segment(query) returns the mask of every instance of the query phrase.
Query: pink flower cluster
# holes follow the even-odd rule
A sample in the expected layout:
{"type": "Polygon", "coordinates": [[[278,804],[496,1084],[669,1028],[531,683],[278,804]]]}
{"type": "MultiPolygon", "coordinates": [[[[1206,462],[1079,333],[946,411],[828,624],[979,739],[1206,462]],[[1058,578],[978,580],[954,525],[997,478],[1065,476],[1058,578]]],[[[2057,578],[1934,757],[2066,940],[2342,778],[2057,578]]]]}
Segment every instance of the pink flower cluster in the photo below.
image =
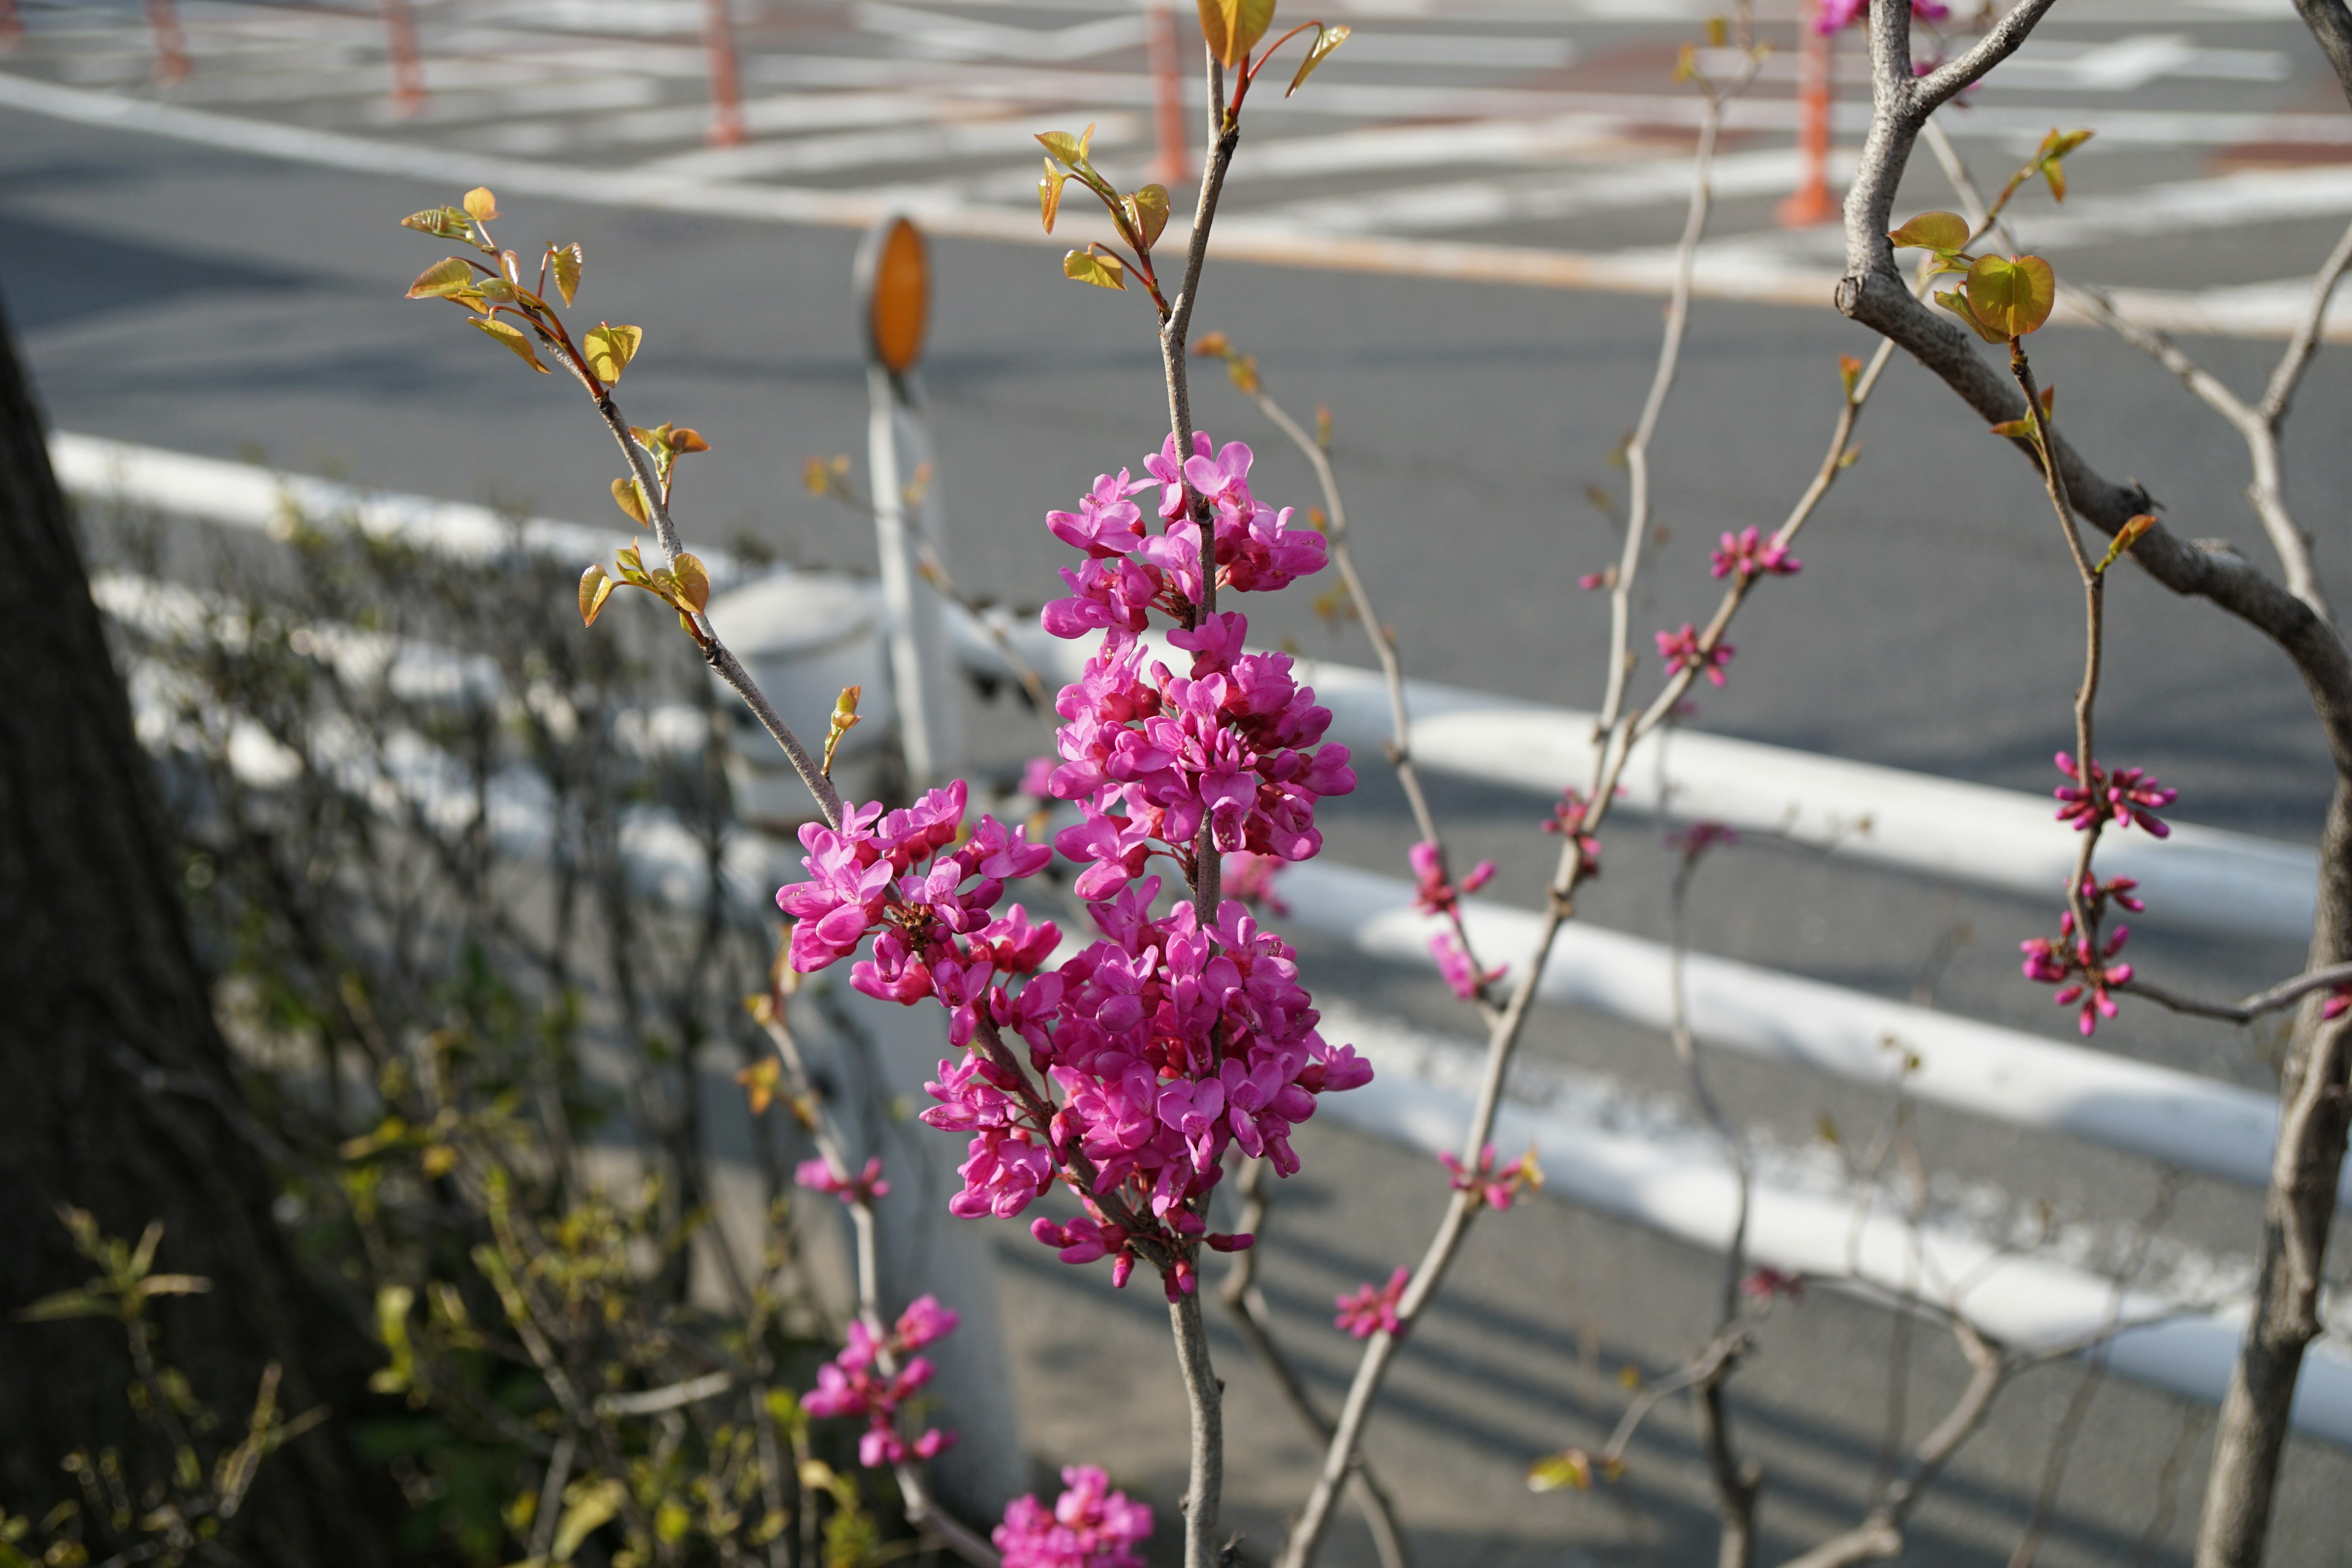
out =
{"type": "Polygon", "coordinates": [[[1541,826],[1545,833],[1572,836],[1576,843],[1580,862],[1578,872],[1580,879],[1598,876],[1601,870],[1601,845],[1596,835],[1585,830],[1591,812],[1591,804],[1580,791],[1570,786],[1563,794],[1541,826]]]}
{"type": "Polygon", "coordinates": [[[1480,971],[1469,952],[1463,947],[1453,931],[1444,931],[1432,937],[1430,946],[1442,977],[1452,991],[1462,1000],[1470,1001],[1481,995],[1488,985],[1503,977],[1507,966],[1496,966],[1488,970],[1480,971]]]}
{"type": "Polygon", "coordinates": [[[1313,815],[1319,798],[1352,792],[1356,782],[1346,746],[1318,745],[1331,717],[1294,679],[1288,654],[1243,652],[1246,618],[1227,611],[1169,634],[1170,642],[1192,653],[1189,676],[1177,676],[1159,660],[1145,666],[1145,647],[1125,631],[1112,631],[1055,705],[1066,722],[1056,732],[1061,763],[1046,782],[1051,795],[1077,805],[1083,820],[1056,836],[1055,847],[1065,857],[1087,866],[1076,885],[1079,897],[1094,902],[1111,897],[1138,874],[1151,853],[1165,852],[1188,867],[1203,821],[1217,852],[1246,851],[1293,862],[1311,858],[1321,847],[1313,815]]]}
{"type": "MultiPolygon", "coordinates": [[[[1833,34],[1853,24],[1867,13],[1868,0],[1822,0],[1813,23],[1816,32],[1824,35],[1833,34]]],[[[1946,20],[1950,16],[1949,7],[1939,0],[1912,0],[1912,12],[1915,17],[1932,22],[1946,20]]]]}
{"type": "Polygon", "coordinates": [[[2086,782],[2084,770],[2068,752],[2055,752],[2055,764],[2071,782],[2053,790],[2053,795],[2061,804],[2056,816],[2083,832],[2102,820],[2112,820],[2119,828],[2136,825],[2158,838],[2168,837],[2171,828],[2153,813],[2168,806],[2178,798],[2178,791],[2162,785],[2139,768],[2122,769],[2110,773],[2094,760],[2088,765],[2086,782]]]}
{"type": "Polygon", "coordinates": [[[861,1173],[849,1176],[836,1176],[824,1159],[813,1159],[797,1164],[794,1176],[797,1185],[837,1196],[844,1204],[868,1203],[888,1194],[891,1186],[882,1176],[882,1163],[878,1158],[868,1158],[861,1173]]]}
{"type": "Polygon", "coordinates": [[[1086,562],[1060,573],[1072,595],[1047,604],[1040,618],[1047,631],[1072,639],[1096,629],[1142,632],[1155,606],[1183,621],[1204,595],[1197,529],[1186,523],[1188,486],[1213,515],[1217,585],[1245,591],[1274,591],[1323,569],[1327,542],[1318,532],[1289,529],[1293,508],[1277,511],[1255,500],[1246,482],[1254,454],[1238,441],[1217,450],[1204,433],[1195,435],[1196,454],[1179,464],[1173,436],[1145,464],[1150,478],[1133,480],[1129,470],[1099,477],[1076,512],[1051,511],[1046,522],[1057,538],[1086,553],[1086,562]],[[1145,531],[1141,511],[1129,498],[1156,482],[1162,488],[1158,517],[1171,526],[1157,533],[1145,531]]]}
{"type": "Polygon", "coordinates": [[[934,1369],[928,1358],[909,1353],[954,1331],[960,1316],[927,1294],[910,1304],[900,1316],[887,1340],[877,1342],[862,1321],[852,1320],[844,1349],[819,1371],[817,1386],[803,1397],[802,1405],[812,1415],[822,1417],[866,1415],[870,1423],[858,1446],[861,1463],[869,1468],[902,1463],[913,1457],[929,1458],[955,1441],[956,1433],[934,1428],[925,1430],[910,1442],[902,1437],[897,1418],[899,1406],[931,1380],[934,1369]],[[903,1357],[894,1374],[884,1366],[903,1357]]]}
{"type": "Polygon", "coordinates": [[[1722,534],[1720,546],[1711,553],[1711,575],[1718,579],[1736,574],[1742,582],[1759,575],[1792,575],[1801,571],[1801,563],[1780,541],[1761,536],[1759,530],[1751,525],[1736,536],[1728,531],[1722,534]]]}
{"type": "Polygon", "coordinates": [[[1702,672],[1712,684],[1720,688],[1727,683],[1726,665],[1737,650],[1732,645],[1718,640],[1711,647],[1702,647],[1700,637],[1692,624],[1686,623],[1676,632],[1657,631],[1654,635],[1658,654],[1665,662],[1669,675],[1677,674],[1687,668],[1702,672]]]}
{"type": "Polygon", "coordinates": [[[2130,980],[2134,972],[2131,963],[2112,962],[2129,939],[2129,927],[2121,925],[2095,950],[2088,934],[2078,934],[2075,916],[2071,910],[2062,915],[2058,939],[2032,938],[2020,943],[2025,977],[2039,983],[2063,986],[2053,998],[2062,1007],[2081,1003],[2077,1028],[2085,1038],[2093,1036],[2099,1017],[2113,1019],[2118,1010],[2108,992],[2130,980]]]}
{"type": "Polygon", "coordinates": [[[872,954],[851,970],[857,989],[909,1005],[929,995],[951,1010],[950,1041],[968,1054],[940,1065],[926,1123],[971,1137],[953,1214],[1016,1216],[1058,1180],[1075,1191],[1087,1213],[1068,1226],[1039,1218],[1032,1233],[1074,1264],[1110,1257],[1122,1284],[1139,1255],[1156,1264],[1171,1299],[1194,1288],[1197,1247],[1245,1246],[1248,1238],[1210,1236],[1201,1216],[1229,1146],[1296,1172],[1289,1130],[1313,1114],[1317,1095],[1369,1081],[1369,1063],[1322,1040],[1291,949],[1230,899],[1205,929],[1189,900],[1155,915],[1162,879],[1143,870],[1156,854],[1194,877],[1202,831],[1215,852],[1295,862],[1317,852],[1316,802],[1355,787],[1345,747],[1318,744],[1331,718],[1293,678],[1287,655],[1247,653],[1243,616],[1200,614],[1199,519],[1213,526],[1219,582],[1234,589],[1274,589],[1324,564],[1324,541],[1253,499],[1246,447],[1213,450],[1205,437],[1180,469],[1172,443],[1146,462],[1153,479],[1100,477],[1076,511],[1051,514],[1052,531],[1087,555],[1043,621],[1057,635],[1105,634],[1079,680],[1059,693],[1055,765],[1031,764],[1024,787],[1076,805],[1082,818],[1045,847],[985,816],[966,834],[964,784],[933,791],[902,812],[857,806],[836,830],[811,825],[801,833],[810,880],[782,889],[795,969],[825,968],[872,938],[872,954]],[[1074,886],[1104,937],[1049,971],[1060,931],[1001,901],[1008,883],[1041,871],[1057,851],[1081,868],[1074,886]],[[1168,639],[1192,656],[1182,676],[1147,658],[1139,634],[1155,606],[1180,622],[1168,639]],[[1156,480],[1163,486],[1157,533],[1129,497],[1156,480]]]}
{"type": "Polygon", "coordinates": [[[1441,1152],[1438,1158],[1449,1173],[1450,1184],[1454,1190],[1476,1193],[1485,1205],[1506,1212],[1522,1191],[1540,1191],[1545,1179],[1532,1145],[1526,1154],[1497,1171],[1496,1148],[1490,1142],[1482,1148],[1476,1170],[1468,1169],[1452,1152],[1441,1152]]]}
{"type": "Polygon", "coordinates": [[[1410,1279],[1410,1270],[1402,1265],[1395,1269],[1385,1286],[1376,1287],[1367,1281],[1355,1291],[1334,1299],[1339,1310],[1334,1325],[1349,1332],[1354,1338],[1364,1339],[1380,1331],[1393,1334],[1402,1331],[1398,1308],[1410,1279]]]}
{"type": "Polygon", "coordinates": [[[1144,1559],[1134,1550],[1151,1534],[1154,1521],[1149,1506],[1130,1501],[1123,1492],[1109,1491],[1107,1473],[1093,1466],[1074,1466],[1062,1469],[1065,1489],[1049,1512],[1033,1494],[1012,1501],[991,1537],[1003,1557],[1003,1568],[1144,1568],[1144,1559]]]}
{"type": "Polygon", "coordinates": [[[1449,877],[1442,847],[1426,841],[1413,844],[1408,856],[1416,879],[1415,900],[1417,907],[1432,914],[1450,914],[1457,909],[1460,898],[1476,892],[1494,878],[1496,868],[1492,860],[1482,860],[1456,884],[1449,877]]]}

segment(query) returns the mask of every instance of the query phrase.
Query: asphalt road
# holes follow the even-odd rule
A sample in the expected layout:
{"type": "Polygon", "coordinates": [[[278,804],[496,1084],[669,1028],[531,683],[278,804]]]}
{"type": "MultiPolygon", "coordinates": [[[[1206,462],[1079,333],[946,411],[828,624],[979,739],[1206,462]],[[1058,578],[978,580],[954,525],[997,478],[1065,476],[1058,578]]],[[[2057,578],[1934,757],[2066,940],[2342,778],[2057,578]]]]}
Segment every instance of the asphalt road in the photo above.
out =
{"type": "MultiPolygon", "coordinates": [[[[0,290],[58,427],[574,517],[603,518],[613,458],[588,411],[400,289],[438,251],[393,221],[455,191],[0,110],[0,290]]],[[[1613,551],[1587,485],[1623,493],[1611,453],[1633,416],[1657,342],[1649,298],[1239,264],[1213,267],[1197,318],[1259,355],[1272,391],[1301,412],[1328,405],[1366,570],[1416,675],[1578,705],[1596,699],[1606,615],[1574,582],[1613,551]]],[[[1729,688],[1704,693],[1697,722],[1714,731],[2036,791],[2066,739],[2079,635],[2074,576],[2032,475],[1916,369],[1898,363],[1866,420],[1864,455],[1798,545],[1807,568],[1742,616],[1729,688]]],[[[1669,1412],[1627,1491],[1649,1524],[1591,1497],[1529,1497],[1517,1477],[1535,1452],[1601,1436],[1622,1399],[1618,1369],[1666,1370],[1700,1337],[1710,1262],[1619,1224],[1546,1202],[1481,1230],[1450,1303],[1418,1336],[1372,1452],[1404,1491],[1429,1563],[1690,1561],[1706,1534],[1686,1420],[1669,1412]]],[[[590,256],[583,310],[643,324],[648,342],[621,399],[634,420],[692,422],[714,441],[681,489],[689,535],[757,540],[786,559],[853,567],[871,562],[870,537],[799,485],[804,456],[863,449],[863,376],[848,288],[853,233],[532,199],[508,201],[509,239],[580,239],[590,256]]],[[[1061,559],[1041,515],[1151,447],[1162,403],[1146,308],[1063,281],[1047,249],[943,237],[927,382],[959,574],[978,592],[1034,604],[1061,559]]],[[[2329,776],[2298,682],[2253,633],[2124,572],[2112,595],[2103,745],[2182,787],[2182,817],[2309,841],[2329,776]]],[[[1706,300],[1659,442],[1658,547],[1636,625],[1676,626],[1713,602],[1704,553],[1720,531],[1777,521],[1816,460],[1839,398],[1834,359],[1870,342],[1828,311],[1706,300]]],[[[2063,1037],[2063,1021],[2008,956],[2044,914],[1747,844],[1708,867],[1692,926],[1697,947],[1904,994],[1956,925],[1970,931],[1937,983],[1945,1005],[2063,1037]]],[[[1153,1301],[1118,1299],[1014,1236],[1003,1274],[1032,1446],[1045,1458],[1107,1461],[1169,1503],[1178,1490],[1173,1388],[1153,1301]]],[[[1740,1387],[1777,1482],[1766,1521],[1777,1545],[1802,1545],[1866,1489],[1884,1409],[1885,1317],[1820,1296],[1783,1320],[1740,1387]]],[[[2063,420],[2095,462],[2146,482],[2177,528],[2262,552],[2234,441],[2162,372],[2091,331],[2053,329],[2033,345],[2063,420]]],[[[1272,1297],[1327,1394],[1348,1361],[1321,1302],[1416,1252],[1442,1194],[1423,1163],[1340,1131],[1314,1129],[1269,1257],[1272,1297]]],[[[2101,1389],[2066,1475],[2046,1563],[2133,1561],[2179,1434],[2191,1435],[2165,1554],[2185,1541],[2206,1452],[2180,1403],[2117,1384],[2101,1389]]],[[[1922,1521],[1921,1562],[1975,1561],[2011,1544],[2049,1464],[2048,1436],[2078,1374],[2059,1369],[2019,1388],[1922,1521]]],[[[1926,1117],[1922,1139],[1951,1191],[1983,1184],[2118,1236],[2152,1201],[2147,1167],[1950,1117],[1926,1117]]],[[[2178,289],[2285,278],[2326,251],[2342,212],[2322,212],[2053,251],[2107,280],[2178,289]]],[[[2289,437],[2290,485],[2327,573],[2344,548],[2351,374],[2333,351],[2314,368],[2289,437]]],[[[1312,1459],[1254,1379],[1236,1375],[1234,1508],[1255,1542],[1269,1542],[1312,1459]]],[[[1530,899],[1549,853],[1526,798],[1449,785],[1438,800],[1466,851],[1499,860],[1501,895],[1530,899]]],[[[2346,1457],[2299,1445],[2283,1506],[2278,1563],[2336,1562],[2352,1510],[2346,1457]]],[[[2263,1039],[2134,1014],[2097,1043],[2248,1083],[2263,1082],[2263,1039]]],[[[1584,913],[1607,925],[1663,935],[1666,858],[1647,826],[1627,823],[1584,913]]],[[[1820,1109],[1861,1127],[1877,1110],[1859,1090],[1732,1065],[1728,1092],[1765,1131],[1801,1139],[1820,1109]]],[[[1532,1049],[1664,1093],[1676,1081],[1658,1041],[1591,1020],[1544,1017],[1532,1049]]],[[[2242,989],[2297,967],[2292,950],[2147,937],[2147,969],[2204,990],[2242,989]]],[[[1310,948],[1310,981],[1459,1034],[1467,1023],[1428,982],[1310,948]]],[[[2200,48],[2286,52],[2294,63],[2261,101],[2317,112],[2309,49],[2290,28],[2180,6],[2200,48]]],[[[1400,868],[1407,834],[1393,788],[1369,768],[1360,795],[1329,810],[1331,855],[1400,868]]],[[[1241,399],[1206,376],[1196,405],[1208,429],[1259,447],[1263,496],[1307,500],[1308,478],[1241,399]]],[[[2164,146],[2081,163],[2076,200],[2210,173],[2210,149],[2164,146]]],[[[2223,1259],[2249,1249],[2251,1199],[2192,1184],[2168,1235],[2223,1259]]],[[[1360,645],[1297,593],[1261,607],[1260,633],[1360,659],[1360,645]]],[[[1586,249],[1654,246],[1673,209],[1654,205],[1576,219],[1586,249]]],[[[2256,89],[2189,77],[2153,89],[2164,107],[2220,112],[2256,89]]],[[[2191,348],[2242,387],[2258,385],[2269,347],[2204,339],[2191,348]]],[[[1915,1428],[1956,1384],[1930,1354],[1914,1395],[1915,1428]]],[[[1003,721],[982,731],[1000,761],[1037,749],[1036,734],[1003,721]]],[[[1764,195],[1726,203],[1726,232],[1759,231],[1771,204],[1764,195]]],[[[2089,8],[2078,41],[2126,32],[2138,16],[2089,8]]],[[[1502,225],[1488,237],[1557,245],[1564,230],[1502,225]]],[[[1995,137],[1963,144],[1988,174],[2008,153],[1995,137]]]]}

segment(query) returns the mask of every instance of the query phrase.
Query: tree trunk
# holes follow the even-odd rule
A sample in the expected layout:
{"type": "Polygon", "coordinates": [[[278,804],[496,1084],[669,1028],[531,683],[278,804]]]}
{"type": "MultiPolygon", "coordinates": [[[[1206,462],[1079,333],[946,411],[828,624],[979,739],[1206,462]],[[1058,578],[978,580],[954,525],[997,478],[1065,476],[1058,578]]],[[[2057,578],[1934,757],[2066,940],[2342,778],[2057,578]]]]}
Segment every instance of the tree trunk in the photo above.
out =
{"type": "Polygon", "coordinates": [[[237,1440],[266,1363],[283,1364],[280,1408],[294,1414],[324,1405],[331,1418],[268,1459],[226,1542],[240,1560],[285,1568],[389,1563],[394,1494],[353,1458],[345,1414],[363,1397],[366,1345],[347,1315],[300,1276],[271,1216],[272,1176],[244,1132],[245,1112],[179,903],[172,836],[104,636],[27,384],[0,315],[0,1503],[37,1518],[72,1489],[58,1462],[75,1448],[119,1447],[136,1479],[169,1474],[125,1400],[131,1373],[120,1330],[103,1319],[19,1324],[26,1304],[91,1276],[57,1217],[60,1204],[89,1209],[109,1233],[134,1238],[153,1219],[164,1224],[157,1269],[208,1278],[211,1292],[156,1303],[165,1353],[222,1421],[222,1447],[237,1440]]]}
{"type": "MultiPolygon", "coordinates": [[[[2327,995],[2320,992],[2305,999],[2283,1068],[2281,1128],[2267,1198],[2254,1303],[2221,1412],[2195,1561],[2199,1568],[2256,1568],[2261,1563],[2292,1404],[2305,1351],[2320,1331],[2320,1287],[2347,1137],[2347,1026],[2320,1017],[2327,995]]],[[[2338,777],[2323,836],[2317,911],[2308,963],[2315,968],[2344,963],[2352,948],[2352,779],[2338,777]]]]}

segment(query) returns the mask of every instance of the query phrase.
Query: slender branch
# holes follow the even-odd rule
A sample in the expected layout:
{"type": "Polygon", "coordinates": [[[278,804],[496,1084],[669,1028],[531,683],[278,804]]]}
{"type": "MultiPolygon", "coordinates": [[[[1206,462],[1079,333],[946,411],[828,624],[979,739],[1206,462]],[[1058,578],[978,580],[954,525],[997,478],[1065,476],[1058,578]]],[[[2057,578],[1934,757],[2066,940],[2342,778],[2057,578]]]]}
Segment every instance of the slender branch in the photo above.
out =
{"type": "MultiPolygon", "coordinates": [[[[1274,1340],[1272,1316],[1255,1282],[1258,1247],[1234,1253],[1219,1295],[1287,1405],[1319,1442],[1329,1443],[1334,1427],[1274,1340]]],[[[1354,1494],[1372,1537],[1382,1568],[1413,1568],[1413,1561],[1392,1500],[1366,1457],[1357,1456],[1354,1494]]],[[[1245,1159],[1236,1185],[1244,1201],[1236,1232],[1264,1238],[1271,1205],[1267,1162],[1262,1159],[1245,1159]]]]}
{"type": "Polygon", "coordinates": [[[2283,421],[2304,373],[2307,368],[2324,329],[2332,296],[2347,266],[2352,266],[2352,228],[2347,228],[2314,278],[2305,313],[2268,383],[2258,410],[2274,434],[2283,421]]]}
{"type": "MultiPolygon", "coordinates": [[[[1277,1568],[1305,1568],[1316,1552],[1340,1490],[1352,1470],[1355,1454],[1398,1345],[1436,1291],[1485,1199],[1476,1183],[1457,1186],[1395,1310],[1399,1327],[1374,1332],[1366,1344],[1313,1489],[1277,1559],[1277,1568]]],[[[1490,1140],[1509,1067],[1559,930],[1573,911],[1573,895],[1589,870],[1577,833],[1564,837],[1535,942],[1502,1010],[1492,1016],[1481,1084],[1462,1147],[1465,1165],[1475,1170],[1482,1147],[1490,1140]]],[[[1607,816],[1617,780],[1630,753],[1629,726],[1619,725],[1616,743],[1598,748],[1585,829],[1594,832],[1607,816]]],[[[1693,209],[1704,216],[1710,200],[1712,134],[1703,129],[1692,196],[1693,209]]],[[[1698,226],[1687,225],[1678,269],[1688,270],[1695,254],[1698,226]]],[[[1705,113],[1709,125],[1720,121],[1720,100],[1711,95],[1705,113]]],[[[1660,357],[1666,363],[1680,342],[1672,331],[1660,357]]],[[[1622,695],[1622,676],[1612,668],[1610,679],[1622,695]]],[[[1626,652],[1621,635],[1612,651],[1626,652]]]]}
{"type": "Polygon", "coordinates": [[[1739,1460],[1732,1436],[1727,1384],[1752,1339],[1740,1306],[1740,1287],[1747,1268],[1748,1237],[1753,1194],[1752,1165],[1746,1142],[1712,1091],[1687,1016],[1685,968],[1688,889],[1706,846],[1694,837],[1685,848],[1671,886],[1669,967],[1670,1038],[1694,1102],[1722,1144],[1737,1182],[1735,1221],[1724,1260],[1717,1342],[1727,1347],[1696,1384],[1701,1427],[1721,1524],[1717,1568],[1748,1568],[1755,1557],[1757,1509],[1763,1480],[1760,1466],[1739,1460]]]}
{"type": "Polygon", "coordinates": [[[2298,1004],[2311,993],[2352,984],[2352,963],[2343,963],[2311,971],[2252,994],[2235,1003],[2220,1003],[2182,995],[2136,979],[2119,988],[2130,994],[2142,996],[2174,1012],[2240,1024],[2298,1004]]]}
{"type": "MultiPolygon", "coordinates": [[[[787,1021],[781,966],[772,973],[771,987],[757,1018],[777,1052],[787,1096],[835,1181],[851,1184],[855,1173],[831,1108],[816,1093],[797,1038],[787,1021]]],[[[856,1310],[876,1347],[876,1361],[886,1377],[895,1377],[900,1369],[880,1307],[877,1217],[870,1198],[854,1184],[844,1193],[855,1235],[856,1310]]],[[[911,1458],[893,1466],[909,1524],[937,1533],[959,1557],[978,1568],[998,1568],[1001,1558],[991,1544],[940,1505],[932,1494],[924,1467],[911,1458]]]]}
{"type": "MultiPolygon", "coordinates": [[[[1451,864],[1411,749],[1410,722],[1403,674],[1394,637],[1379,616],[1353,554],[1348,517],[1328,452],[1322,441],[1311,436],[1265,391],[1253,366],[1242,389],[1306,458],[1314,469],[1325,503],[1330,555],[1381,665],[1390,709],[1391,733],[1385,749],[1412,811],[1420,839],[1436,848],[1441,869],[1451,864]]],[[[1474,976],[1485,974],[1458,900],[1446,910],[1455,941],[1469,962],[1474,976]]],[[[1491,1021],[1495,1009],[1482,982],[1473,993],[1473,1004],[1491,1021]]]]}
{"type": "MultiPolygon", "coordinates": [[[[814,799],[827,825],[838,828],[842,823],[843,804],[830,779],[746,669],[719,637],[706,615],[698,611],[692,618],[696,639],[706,662],[738,696],[783,751],[814,799]]],[[[593,404],[626,458],[647,501],[656,538],[666,565],[673,564],[683,547],[668,510],[667,496],[650,455],[630,433],[630,427],[607,392],[599,388],[582,365],[570,367],[593,390],[593,404]]]]}

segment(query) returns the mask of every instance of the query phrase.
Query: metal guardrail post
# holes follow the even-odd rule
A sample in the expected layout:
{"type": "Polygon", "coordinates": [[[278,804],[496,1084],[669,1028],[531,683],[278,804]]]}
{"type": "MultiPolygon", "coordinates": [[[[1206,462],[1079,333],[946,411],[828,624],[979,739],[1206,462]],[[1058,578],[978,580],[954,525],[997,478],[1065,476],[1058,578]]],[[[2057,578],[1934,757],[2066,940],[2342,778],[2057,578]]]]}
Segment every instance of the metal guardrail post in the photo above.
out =
{"type": "Polygon", "coordinates": [[[926,561],[944,563],[944,543],[937,482],[927,482],[911,528],[908,515],[908,452],[925,461],[930,443],[920,415],[920,389],[913,373],[921,350],[928,316],[928,255],[920,232],[905,217],[888,217],[869,231],[857,257],[856,282],[866,328],[869,395],[869,466],[884,601],[889,615],[890,661],[909,781],[918,790],[946,783],[960,761],[960,730],[945,601],[924,570],[926,561]]]}

